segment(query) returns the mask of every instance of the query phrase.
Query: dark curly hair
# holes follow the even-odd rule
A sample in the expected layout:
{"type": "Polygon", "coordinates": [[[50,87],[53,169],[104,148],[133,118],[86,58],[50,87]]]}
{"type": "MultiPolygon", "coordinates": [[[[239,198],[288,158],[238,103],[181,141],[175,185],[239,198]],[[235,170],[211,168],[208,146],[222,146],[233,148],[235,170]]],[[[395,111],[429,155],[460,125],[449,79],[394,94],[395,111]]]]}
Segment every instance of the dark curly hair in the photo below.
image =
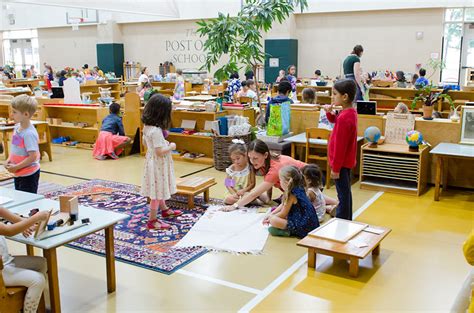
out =
{"type": "Polygon", "coordinates": [[[320,188],[322,185],[322,172],[320,168],[317,164],[309,164],[304,166],[301,170],[304,177],[308,179],[310,181],[310,185],[307,187],[320,188]]]}
{"type": "Polygon", "coordinates": [[[121,108],[119,104],[115,102],[113,102],[109,107],[109,112],[112,114],[117,114],[115,115],[119,114],[120,110],[120,108],[121,108]]]}
{"type": "Polygon", "coordinates": [[[142,121],[145,125],[154,126],[158,127],[164,130],[170,128],[171,122],[171,113],[172,105],[170,99],[166,97],[161,94],[157,93],[152,96],[145,105],[142,117],[142,121]]]}

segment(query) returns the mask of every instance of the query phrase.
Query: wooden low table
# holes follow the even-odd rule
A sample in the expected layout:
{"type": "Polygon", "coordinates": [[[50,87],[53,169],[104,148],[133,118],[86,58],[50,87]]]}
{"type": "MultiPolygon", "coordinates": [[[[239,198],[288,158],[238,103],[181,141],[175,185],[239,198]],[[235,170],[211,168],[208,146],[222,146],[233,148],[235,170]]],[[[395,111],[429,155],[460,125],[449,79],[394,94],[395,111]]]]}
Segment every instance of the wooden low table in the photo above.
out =
{"type": "Polygon", "coordinates": [[[202,192],[204,195],[204,201],[205,203],[209,202],[209,188],[217,184],[214,178],[206,177],[191,177],[193,178],[188,178],[177,182],[177,194],[184,195],[188,197],[188,208],[194,208],[195,206],[194,201],[194,197],[202,192]]]}
{"type": "Polygon", "coordinates": [[[379,255],[380,251],[380,243],[392,230],[384,227],[368,225],[372,228],[383,230],[382,234],[376,234],[363,230],[351,239],[345,243],[342,243],[327,239],[319,238],[308,235],[297,243],[297,245],[308,248],[308,267],[316,268],[316,254],[319,253],[341,259],[346,259],[350,261],[349,272],[350,276],[355,277],[358,275],[359,267],[359,259],[364,259],[368,254],[372,252],[372,255],[379,255]],[[363,242],[368,243],[366,247],[359,248],[352,242],[363,242]]]}

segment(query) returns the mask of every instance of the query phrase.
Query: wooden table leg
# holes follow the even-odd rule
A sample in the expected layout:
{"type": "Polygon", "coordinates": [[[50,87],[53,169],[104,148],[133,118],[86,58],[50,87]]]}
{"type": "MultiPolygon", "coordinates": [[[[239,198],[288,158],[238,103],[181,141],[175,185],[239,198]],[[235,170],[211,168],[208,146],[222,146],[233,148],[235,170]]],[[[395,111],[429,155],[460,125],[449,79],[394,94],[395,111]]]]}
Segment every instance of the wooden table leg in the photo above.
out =
{"type": "Polygon", "coordinates": [[[372,255],[378,256],[380,253],[380,244],[376,246],[372,252],[372,255]]]}
{"type": "Polygon", "coordinates": [[[312,268],[316,268],[316,252],[314,248],[308,248],[308,267],[312,268]]]}
{"type": "Polygon", "coordinates": [[[34,247],[28,244],[26,246],[27,255],[30,256],[34,256],[34,247]]]}
{"type": "Polygon", "coordinates": [[[443,160],[442,165],[442,175],[441,173],[442,181],[442,191],[444,192],[448,190],[448,169],[449,159],[447,158],[443,160]]]}
{"type": "Polygon", "coordinates": [[[44,249],[43,254],[46,259],[48,268],[48,278],[50,297],[51,308],[51,312],[56,313],[61,312],[60,299],[59,285],[58,276],[58,270],[57,259],[56,248],[52,248],[50,249],[44,249]]]}
{"type": "Polygon", "coordinates": [[[7,159],[9,156],[9,149],[8,138],[8,134],[7,132],[3,132],[2,134],[3,138],[3,143],[5,159],[7,159]]]}
{"type": "Polygon", "coordinates": [[[440,191],[441,176],[442,166],[442,157],[438,155],[437,158],[436,167],[435,186],[435,190],[434,199],[435,201],[439,201],[440,191]]]}
{"type": "Polygon", "coordinates": [[[291,156],[294,160],[295,158],[295,143],[291,143],[291,156]]]}
{"type": "Polygon", "coordinates": [[[210,199],[209,194],[209,189],[206,189],[204,192],[204,202],[207,203],[208,203],[210,199]]]}
{"type": "Polygon", "coordinates": [[[353,277],[357,277],[359,268],[359,259],[355,257],[351,257],[350,259],[349,274],[349,275],[353,277]]]}
{"type": "Polygon", "coordinates": [[[188,195],[188,208],[191,209],[195,207],[194,202],[194,195],[188,195]]]}
{"type": "Polygon", "coordinates": [[[108,293],[113,293],[116,289],[115,263],[114,244],[114,225],[105,228],[105,239],[106,261],[107,285],[107,289],[108,293]]]}

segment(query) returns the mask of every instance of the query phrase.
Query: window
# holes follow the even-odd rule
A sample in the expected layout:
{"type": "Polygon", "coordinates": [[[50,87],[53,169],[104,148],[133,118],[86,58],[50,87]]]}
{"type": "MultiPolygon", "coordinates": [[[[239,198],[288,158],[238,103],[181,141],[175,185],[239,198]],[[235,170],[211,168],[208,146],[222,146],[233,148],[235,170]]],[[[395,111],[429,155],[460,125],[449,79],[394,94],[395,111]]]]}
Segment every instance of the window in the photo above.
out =
{"type": "Polygon", "coordinates": [[[459,80],[460,60],[461,56],[461,49],[462,31],[463,23],[446,23],[445,26],[444,36],[443,53],[443,59],[445,66],[442,72],[442,76],[441,78],[442,82],[457,83],[459,80]]]}
{"type": "Polygon", "coordinates": [[[29,68],[33,65],[36,69],[38,71],[40,63],[39,59],[38,38],[37,29],[32,29],[30,30],[8,31],[3,33],[4,64],[12,66],[16,73],[21,72],[29,68]]]}

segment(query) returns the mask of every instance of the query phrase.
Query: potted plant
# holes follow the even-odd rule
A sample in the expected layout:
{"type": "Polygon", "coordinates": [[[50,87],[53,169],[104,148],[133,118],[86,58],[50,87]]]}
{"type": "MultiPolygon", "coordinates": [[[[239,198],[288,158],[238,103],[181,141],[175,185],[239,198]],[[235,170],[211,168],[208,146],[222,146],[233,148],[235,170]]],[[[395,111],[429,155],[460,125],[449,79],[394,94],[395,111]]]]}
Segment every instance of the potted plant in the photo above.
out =
{"type": "Polygon", "coordinates": [[[423,108],[423,117],[426,121],[432,119],[433,110],[433,106],[439,101],[446,99],[450,103],[450,107],[454,110],[454,105],[452,99],[447,93],[449,89],[444,89],[441,91],[436,87],[432,85],[427,85],[417,90],[417,93],[411,104],[411,109],[414,110],[418,101],[422,101],[423,103],[422,110],[423,108]]]}
{"type": "Polygon", "coordinates": [[[238,71],[245,66],[245,70],[251,70],[256,74],[257,82],[257,93],[258,105],[260,108],[260,116],[263,117],[262,107],[260,101],[260,92],[257,67],[264,62],[266,55],[262,44],[263,40],[263,35],[271,29],[274,22],[282,23],[299,7],[301,12],[308,7],[307,0],[243,0],[241,9],[235,17],[228,14],[220,13],[216,19],[202,20],[197,22],[198,27],[197,32],[201,37],[205,37],[204,50],[206,54],[206,60],[201,69],[206,69],[210,71],[212,66],[216,66],[224,55],[230,59],[214,73],[214,77],[221,81],[227,79],[231,73],[238,71]]]}

